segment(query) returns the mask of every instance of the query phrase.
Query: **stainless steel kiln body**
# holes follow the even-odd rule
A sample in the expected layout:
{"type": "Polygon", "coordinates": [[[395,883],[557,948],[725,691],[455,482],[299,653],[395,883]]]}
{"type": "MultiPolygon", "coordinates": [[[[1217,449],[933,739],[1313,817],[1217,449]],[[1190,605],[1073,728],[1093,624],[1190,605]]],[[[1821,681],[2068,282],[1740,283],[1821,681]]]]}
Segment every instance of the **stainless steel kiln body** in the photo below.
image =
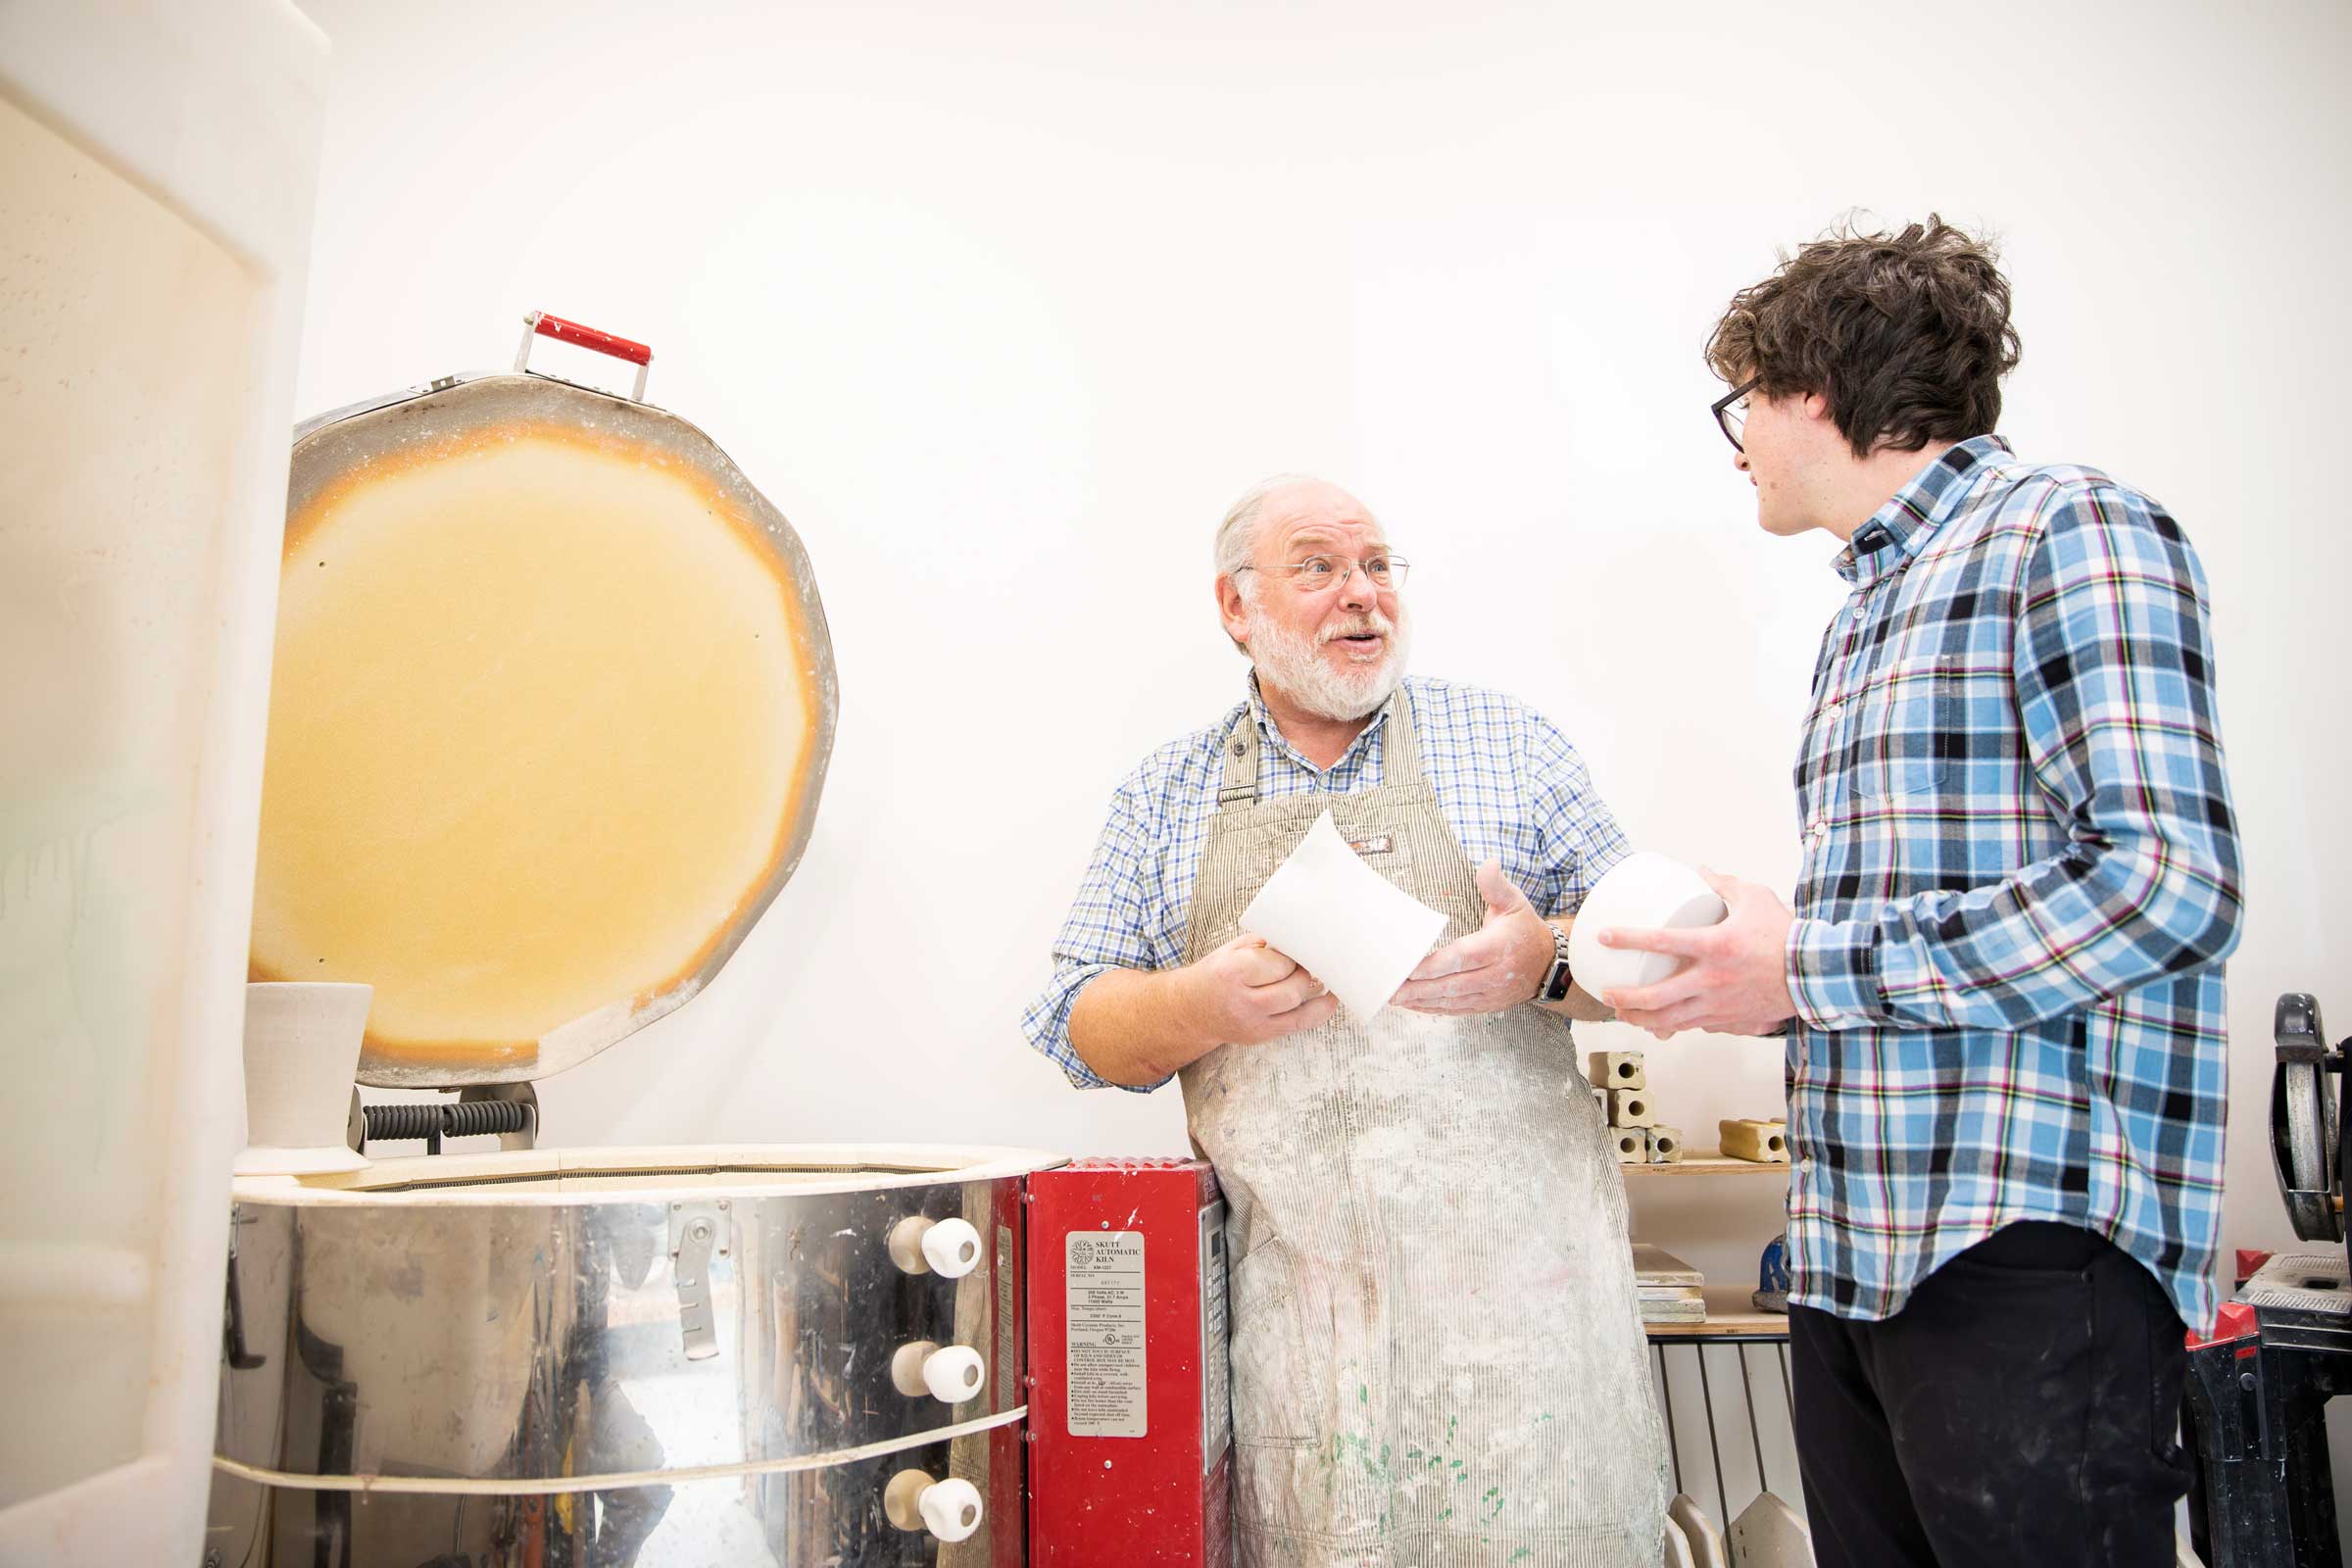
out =
{"type": "Polygon", "coordinates": [[[1021,1173],[1058,1161],[1011,1151],[922,1151],[947,1170],[797,1147],[762,1162],[738,1150],[543,1152],[378,1164],[358,1191],[279,1179],[239,1183],[214,1512],[223,1563],[421,1565],[777,1563],[1012,1565],[1021,1561],[1018,1446],[1024,1412],[1021,1173]],[[988,1503],[978,1533],[953,1545],[888,1522],[882,1489],[906,1467],[971,1480],[988,1503]],[[888,1237],[907,1216],[967,1221],[981,1238],[977,1266],[957,1280],[894,1263],[888,1237]],[[986,1365],[977,1393],[956,1404],[900,1392],[893,1357],[916,1342],[976,1349],[986,1365]]]}

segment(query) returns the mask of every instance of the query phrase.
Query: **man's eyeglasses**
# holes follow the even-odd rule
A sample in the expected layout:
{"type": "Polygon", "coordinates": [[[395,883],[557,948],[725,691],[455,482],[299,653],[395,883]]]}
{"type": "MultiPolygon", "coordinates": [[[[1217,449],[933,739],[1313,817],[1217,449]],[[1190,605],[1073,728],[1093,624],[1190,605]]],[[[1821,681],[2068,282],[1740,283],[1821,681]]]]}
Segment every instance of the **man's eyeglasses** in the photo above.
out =
{"type": "Polygon", "coordinates": [[[1719,426],[1736,451],[1744,452],[1742,437],[1750,394],[1761,384],[1759,377],[1752,377],[1715,402],[1711,410],[1719,426]]]}
{"type": "Polygon", "coordinates": [[[1411,565],[1404,558],[1383,553],[1360,562],[1347,557],[1315,554],[1296,564],[1264,568],[1243,565],[1235,571],[1261,570],[1290,577],[1293,587],[1301,593],[1312,593],[1345,583],[1360,568],[1378,591],[1392,591],[1401,589],[1411,565]]]}

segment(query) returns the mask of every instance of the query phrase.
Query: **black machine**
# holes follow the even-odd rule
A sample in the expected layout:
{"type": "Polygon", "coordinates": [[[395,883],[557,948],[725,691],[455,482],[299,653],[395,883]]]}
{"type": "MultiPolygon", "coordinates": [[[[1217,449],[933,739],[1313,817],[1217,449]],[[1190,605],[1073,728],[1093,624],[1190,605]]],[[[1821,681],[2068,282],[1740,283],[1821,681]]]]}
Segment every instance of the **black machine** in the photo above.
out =
{"type": "Polygon", "coordinates": [[[2281,994],[2275,1009],[2274,1030],[2276,1056],[2271,1112],[2273,1155],[2282,1195],[2295,1235],[2307,1241],[2346,1242],[2343,1212],[2345,1158],[2342,1140],[2352,1132],[2352,1110],[2344,1103],[2352,1086],[2345,1069],[2349,1040],[2328,1046],[2315,997],[2304,993],[2281,994]]]}
{"type": "MultiPolygon", "coordinates": [[[[2211,1330],[2189,1336],[2187,1396],[2200,1477],[2190,1498],[2194,1542],[2209,1568],[2340,1568],[2344,1558],[2333,1499],[2325,1412],[2328,1399],[2352,1393],[2352,1246],[2340,1257],[2331,1246],[2326,1251],[2278,1253],[2254,1268],[2211,1330]]],[[[2352,1131],[2352,1076],[2345,1071],[2352,1039],[2328,1046],[2316,1000],[2307,993],[2281,995],[2275,1009],[2272,1146],[2281,1193],[2295,1235],[2307,1242],[2345,1245],[2344,1179],[2352,1164],[2342,1142],[2352,1131]]],[[[2255,1261],[2241,1253],[2241,1271],[2255,1261]]]]}

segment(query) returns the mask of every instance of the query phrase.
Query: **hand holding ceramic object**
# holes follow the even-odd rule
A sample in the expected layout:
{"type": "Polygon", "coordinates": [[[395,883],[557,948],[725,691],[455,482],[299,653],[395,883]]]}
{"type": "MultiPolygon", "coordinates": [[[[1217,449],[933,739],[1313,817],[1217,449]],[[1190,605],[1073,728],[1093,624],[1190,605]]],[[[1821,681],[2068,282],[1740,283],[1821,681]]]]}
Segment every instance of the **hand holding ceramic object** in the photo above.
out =
{"type": "Polygon", "coordinates": [[[1589,895],[1570,929],[1570,971],[1577,986],[1596,999],[1608,990],[1655,984],[1679,972],[1687,960],[1664,955],[1602,947],[1598,939],[1602,931],[1701,927],[1721,922],[1728,912],[1723,902],[1695,870],[1664,855],[1638,851],[1610,869],[1589,895]]]}
{"type": "Polygon", "coordinates": [[[1339,832],[1328,809],[1319,816],[1288,858],[1276,869],[1241,915],[1240,930],[1258,937],[1319,980],[1358,1023],[1369,1021],[1388,1003],[1446,926],[1446,914],[1428,907],[1371,868],[1339,832]]]}
{"type": "Polygon", "coordinates": [[[369,1163],[347,1146],[346,1137],[350,1099],[373,993],[369,985],[326,982],[250,983],[247,988],[244,1052],[249,1146],[235,1161],[237,1175],[307,1174],[364,1169],[369,1163]]]}

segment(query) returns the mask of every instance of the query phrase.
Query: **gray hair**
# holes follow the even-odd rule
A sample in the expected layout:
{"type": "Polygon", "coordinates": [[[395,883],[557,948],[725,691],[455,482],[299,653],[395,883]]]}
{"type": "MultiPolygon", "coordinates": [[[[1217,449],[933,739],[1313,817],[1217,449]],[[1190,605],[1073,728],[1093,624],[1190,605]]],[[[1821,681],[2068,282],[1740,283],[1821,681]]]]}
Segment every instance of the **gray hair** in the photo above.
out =
{"type": "Polygon", "coordinates": [[[1220,522],[1215,535],[1214,560],[1218,576],[1232,575],[1242,567],[1250,564],[1256,546],[1260,515],[1267,501],[1280,492],[1303,484],[1321,483],[1314,476],[1298,473],[1280,473],[1258,481],[1234,502],[1220,522]]]}

